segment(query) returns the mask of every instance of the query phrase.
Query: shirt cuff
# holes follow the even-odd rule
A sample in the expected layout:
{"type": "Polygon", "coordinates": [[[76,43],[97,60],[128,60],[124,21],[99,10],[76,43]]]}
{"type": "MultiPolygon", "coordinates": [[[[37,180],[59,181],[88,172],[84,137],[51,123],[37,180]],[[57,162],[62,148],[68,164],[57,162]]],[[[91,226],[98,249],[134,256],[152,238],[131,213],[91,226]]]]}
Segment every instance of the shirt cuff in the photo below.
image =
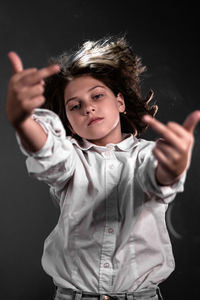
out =
{"type": "Polygon", "coordinates": [[[53,140],[51,134],[49,133],[47,133],[47,139],[43,147],[38,151],[34,152],[30,152],[25,149],[21,142],[21,140],[18,134],[16,132],[16,138],[20,149],[23,154],[29,157],[47,157],[51,155],[52,155],[53,140]]]}
{"type": "Polygon", "coordinates": [[[176,193],[185,191],[184,190],[184,185],[186,178],[187,171],[184,171],[177,181],[174,184],[165,186],[161,185],[157,182],[155,174],[158,163],[157,159],[154,157],[152,158],[153,162],[154,168],[152,168],[152,172],[154,172],[150,175],[152,182],[152,184],[159,195],[163,195],[165,197],[162,197],[165,203],[168,203],[172,201],[176,194],[176,193]]]}
{"type": "Polygon", "coordinates": [[[45,143],[42,148],[38,151],[34,152],[30,152],[25,149],[21,142],[21,140],[18,134],[16,132],[16,138],[21,151],[24,155],[38,158],[43,157],[48,157],[52,155],[54,142],[55,137],[59,139],[63,139],[65,136],[65,131],[63,126],[59,118],[54,112],[44,109],[35,109],[33,114],[32,117],[36,122],[38,122],[43,129],[46,133],[47,135],[47,139],[45,143]]]}

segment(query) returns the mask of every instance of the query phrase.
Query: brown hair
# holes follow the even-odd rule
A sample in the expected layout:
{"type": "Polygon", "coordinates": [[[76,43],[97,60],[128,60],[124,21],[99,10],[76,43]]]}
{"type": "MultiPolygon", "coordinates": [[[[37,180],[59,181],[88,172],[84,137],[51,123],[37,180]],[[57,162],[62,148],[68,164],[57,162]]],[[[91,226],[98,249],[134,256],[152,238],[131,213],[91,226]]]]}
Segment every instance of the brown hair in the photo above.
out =
{"type": "Polygon", "coordinates": [[[84,74],[87,74],[101,81],[112,90],[116,97],[119,92],[123,95],[125,102],[126,110],[126,114],[120,114],[122,132],[127,133],[132,133],[136,136],[140,136],[142,132],[144,132],[147,126],[142,120],[142,116],[146,114],[155,115],[158,109],[157,105],[150,106],[149,103],[153,96],[152,89],[144,100],[141,95],[140,76],[146,69],[142,64],[140,58],[134,54],[134,53],[124,37],[116,38],[110,37],[96,41],[88,41],[83,44],[78,51],[75,51],[70,54],[64,53],[56,58],[51,58],[50,63],[55,63],[60,65],[60,72],[57,74],[47,78],[45,90],[44,94],[46,101],[43,107],[51,110],[58,114],[66,130],[66,135],[72,135],[66,115],[64,101],[64,91],[67,83],[75,78],[84,74]]]}

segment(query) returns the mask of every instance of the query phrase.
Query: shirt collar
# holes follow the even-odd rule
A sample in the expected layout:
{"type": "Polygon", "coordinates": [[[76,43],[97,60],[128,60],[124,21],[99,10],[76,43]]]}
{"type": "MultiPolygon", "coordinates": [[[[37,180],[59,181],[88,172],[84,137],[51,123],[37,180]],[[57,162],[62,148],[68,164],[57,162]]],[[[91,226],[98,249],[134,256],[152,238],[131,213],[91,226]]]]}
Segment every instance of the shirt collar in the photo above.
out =
{"type": "Polygon", "coordinates": [[[123,139],[120,143],[116,144],[111,143],[106,145],[107,146],[99,146],[88,141],[89,140],[83,139],[79,141],[71,137],[67,137],[71,140],[72,144],[76,144],[76,146],[80,149],[84,151],[86,151],[92,148],[96,149],[98,151],[102,152],[106,150],[107,149],[112,149],[124,151],[128,151],[132,148],[136,146],[138,143],[138,139],[132,134],[123,134],[123,139]]]}

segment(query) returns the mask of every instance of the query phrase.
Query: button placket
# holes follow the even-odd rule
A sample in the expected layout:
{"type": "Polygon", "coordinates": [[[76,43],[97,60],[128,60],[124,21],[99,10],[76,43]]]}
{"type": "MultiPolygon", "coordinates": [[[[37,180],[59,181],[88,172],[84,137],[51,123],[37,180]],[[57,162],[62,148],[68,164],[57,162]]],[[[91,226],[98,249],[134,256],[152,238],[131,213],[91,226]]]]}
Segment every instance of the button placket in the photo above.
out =
{"type": "Polygon", "coordinates": [[[104,263],[103,267],[105,268],[109,268],[110,267],[109,263],[104,263]]]}
{"type": "Polygon", "coordinates": [[[105,158],[108,158],[112,157],[112,151],[114,150],[114,146],[110,145],[108,145],[105,150],[102,154],[105,158]]]}
{"type": "Polygon", "coordinates": [[[110,152],[111,151],[107,150],[105,152],[106,157],[110,157],[110,152]]]}
{"type": "Polygon", "coordinates": [[[110,227],[109,229],[108,227],[108,233],[110,234],[114,233],[114,229],[110,227]]]}
{"type": "Polygon", "coordinates": [[[106,221],[104,231],[104,236],[102,245],[101,260],[100,258],[101,264],[99,280],[99,290],[102,291],[109,290],[112,288],[113,272],[113,267],[111,259],[115,246],[116,241],[116,237],[114,233],[114,229],[116,225],[117,215],[116,201],[117,197],[116,190],[116,177],[113,173],[113,168],[115,167],[116,161],[115,153],[113,152],[114,146],[108,146],[102,154],[105,159],[105,190],[106,212],[106,221]]]}

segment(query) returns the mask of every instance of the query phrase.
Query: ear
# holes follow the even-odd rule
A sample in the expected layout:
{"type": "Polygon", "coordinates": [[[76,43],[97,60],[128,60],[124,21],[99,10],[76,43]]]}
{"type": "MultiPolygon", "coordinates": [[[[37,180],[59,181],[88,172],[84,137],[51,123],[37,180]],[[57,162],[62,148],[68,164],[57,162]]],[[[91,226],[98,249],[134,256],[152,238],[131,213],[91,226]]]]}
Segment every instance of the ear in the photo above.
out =
{"type": "Polygon", "coordinates": [[[125,103],[123,95],[120,93],[118,93],[117,96],[117,104],[118,106],[119,112],[123,113],[125,110],[125,103]]]}

